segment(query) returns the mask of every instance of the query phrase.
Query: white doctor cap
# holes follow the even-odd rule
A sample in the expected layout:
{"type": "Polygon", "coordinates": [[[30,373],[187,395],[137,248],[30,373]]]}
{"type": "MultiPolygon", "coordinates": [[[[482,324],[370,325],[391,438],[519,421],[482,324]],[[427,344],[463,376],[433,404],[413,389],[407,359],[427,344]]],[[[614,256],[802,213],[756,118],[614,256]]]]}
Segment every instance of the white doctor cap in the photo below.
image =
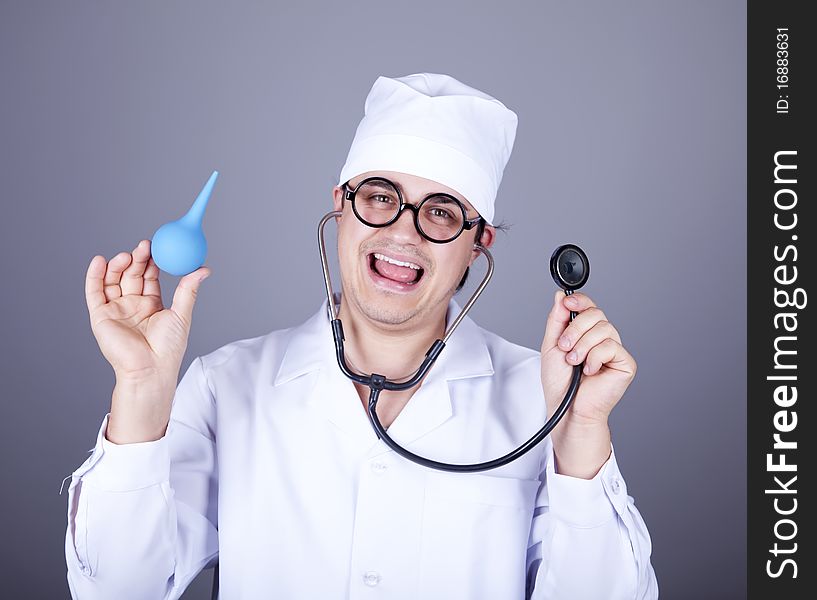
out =
{"type": "Polygon", "coordinates": [[[516,114],[496,99],[447,75],[432,73],[418,73],[398,78],[378,77],[366,98],[363,118],[358,127],[345,163],[340,174],[338,186],[364,172],[382,170],[401,172],[429,179],[450,187],[466,198],[489,224],[493,222],[495,197],[514,143],[518,119],[516,114]]]}

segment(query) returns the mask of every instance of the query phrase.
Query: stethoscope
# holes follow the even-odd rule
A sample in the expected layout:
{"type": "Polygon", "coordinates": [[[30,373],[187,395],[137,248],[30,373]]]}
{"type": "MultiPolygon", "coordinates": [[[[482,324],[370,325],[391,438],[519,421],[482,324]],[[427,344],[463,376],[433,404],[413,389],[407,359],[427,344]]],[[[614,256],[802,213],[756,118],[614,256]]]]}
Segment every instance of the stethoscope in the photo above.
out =
{"type": "MultiPolygon", "coordinates": [[[[518,459],[542,441],[558,423],[572,404],[581,381],[583,364],[575,365],[569,387],[563,400],[554,413],[534,436],[514,450],[496,459],[474,464],[453,464],[436,461],[413,453],[401,446],[391,438],[380,422],[376,412],[377,404],[381,390],[406,390],[418,384],[430,369],[445,346],[447,341],[481,294],[493,274],[494,262],[491,253],[479,244],[474,244],[474,249],[484,255],[488,263],[486,274],[458,315],[448,327],[443,338],[437,340],[432,344],[419,368],[409,379],[399,382],[390,380],[379,374],[362,375],[354,372],[348,367],[344,353],[344,335],[341,321],[338,317],[333,294],[325,248],[324,233],[325,224],[331,219],[342,215],[341,211],[333,211],[323,216],[318,227],[318,240],[334,343],[338,364],[344,375],[353,381],[369,387],[370,391],[367,407],[368,418],[378,438],[397,454],[420,465],[439,470],[453,472],[476,472],[497,468],[518,459]]],[[[568,244],[557,247],[550,259],[550,271],[555,282],[568,296],[583,286],[589,277],[589,262],[585,253],[577,245],[568,244]]],[[[574,319],[577,313],[571,310],[570,321],[574,319]]]]}

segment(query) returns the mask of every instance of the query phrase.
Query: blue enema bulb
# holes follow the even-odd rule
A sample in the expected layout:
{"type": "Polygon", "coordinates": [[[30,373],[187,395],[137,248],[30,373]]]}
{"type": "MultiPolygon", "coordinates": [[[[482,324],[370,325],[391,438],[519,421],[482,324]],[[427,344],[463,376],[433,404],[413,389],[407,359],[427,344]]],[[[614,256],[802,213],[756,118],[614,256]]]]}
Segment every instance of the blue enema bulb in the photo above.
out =
{"type": "Polygon", "coordinates": [[[207,254],[207,243],[202,228],[202,222],[207,204],[219,173],[215,170],[210,177],[187,213],[179,219],[162,225],[154,234],[151,243],[151,253],[154,261],[161,270],[175,276],[182,276],[191,273],[203,265],[207,254]]]}

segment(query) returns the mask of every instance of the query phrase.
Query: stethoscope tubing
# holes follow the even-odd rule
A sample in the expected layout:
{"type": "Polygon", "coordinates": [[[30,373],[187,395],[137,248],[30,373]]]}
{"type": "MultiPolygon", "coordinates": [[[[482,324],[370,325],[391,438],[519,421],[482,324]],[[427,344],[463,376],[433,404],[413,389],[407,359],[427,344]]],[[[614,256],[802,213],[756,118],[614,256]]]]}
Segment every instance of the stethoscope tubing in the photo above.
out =
{"type": "MultiPolygon", "coordinates": [[[[449,326],[443,338],[435,341],[429,349],[420,366],[410,378],[402,382],[389,381],[384,375],[373,374],[367,376],[353,372],[346,363],[343,344],[344,338],[342,324],[337,314],[326,253],[324,235],[325,224],[331,219],[341,215],[341,211],[332,211],[322,218],[318,227],[319,249],[328,303],[328,315],[331,321],[337,361],[340,369],[347,378],[370,388],[367,412],[370,423],[379,439],[397,454],[413,462],[432,469],[451,472],[478,472],[498,468],[516,460],[542,442],[567,412],[574,399],[581,381],[583,363],[574,366],[570,384],[563,400],[541,429],[523,444],[507,454],[492,460],[470,464],[447,463],[430,459],[407,450],[390,437],[377,416],[376,409],[381,390],[398,391],[408,389],[418,384],[425,376],[445,346],[447,341],[464,318],[484,289],[492,276],[494,268],[493,257],[487,249],[478,244],[474,247],[485,256],[488,262],[488,268],[484,277],[456,318],[449,326]]],[[[574,319],[577,313],[570,311],[570,321],[574,319]]],[[[565,290],[566,295],[572,294],[572,290],[565,290]]]]}

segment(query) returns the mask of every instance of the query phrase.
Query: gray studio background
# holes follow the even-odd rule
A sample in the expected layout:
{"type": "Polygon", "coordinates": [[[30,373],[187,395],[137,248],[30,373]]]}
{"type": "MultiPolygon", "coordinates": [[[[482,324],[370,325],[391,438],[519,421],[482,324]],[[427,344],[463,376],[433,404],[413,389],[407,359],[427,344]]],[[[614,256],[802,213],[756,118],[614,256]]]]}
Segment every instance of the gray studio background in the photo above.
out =
{"type": "MultiPolygon", "coordinates": [[[[497,215],[513,227],[495,243],[496,275],[472,314],[477,322],[515,342],[538,349],[554,288],[545,264],[555,246],[572,241],[585,247],[593,270],[586,291],[603,308],[639,364],[638,376],[612,416],[618,462],[653,538],[653,561],[663,598],[745,598],[745,402],[746,182],[745,2],[420,2],[228,3],[206,2],[1,2],[0,7],[0,308],[2,347],[0,366],[3,535],[1,597],[67,598],[63,549],[67,495],[58,496],[61,480],[85,460],[110,401],[114,376],[92,337],[83,293],[88,262],[97,252],[110,259],[184,213],[213,169],[221,173],[204,222],[212,277],[202,284],[183,371],[194,357],[232,341],[300,323],[318,309],[323,292],[314,234],[363,111],[364,98],[377,75],[399,76],[422,71],[444,72],[499,98],[519,115],[518,137],[497,198],[497,215]]],[[[193,583],[184,598],[209,598],[210,571],[193,583]]],[[[178,279],[162,273],[163,295],[168,306],[178,279]]]]}

